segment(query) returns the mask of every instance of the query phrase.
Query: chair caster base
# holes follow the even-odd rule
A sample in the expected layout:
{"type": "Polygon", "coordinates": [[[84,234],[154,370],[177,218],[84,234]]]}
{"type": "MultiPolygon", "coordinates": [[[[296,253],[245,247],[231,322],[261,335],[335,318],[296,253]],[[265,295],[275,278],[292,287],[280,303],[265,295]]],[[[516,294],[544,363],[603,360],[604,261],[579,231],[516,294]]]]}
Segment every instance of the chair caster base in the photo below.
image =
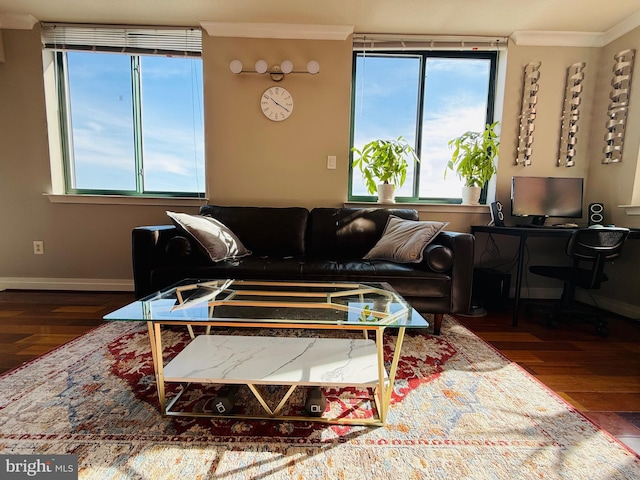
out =
{"type": "Polygon", "coordinates": [[[598,324],[596,327],[596,335],[605,338],[609,336],[609,330],[607,326],[603,324],[598,324]]]}

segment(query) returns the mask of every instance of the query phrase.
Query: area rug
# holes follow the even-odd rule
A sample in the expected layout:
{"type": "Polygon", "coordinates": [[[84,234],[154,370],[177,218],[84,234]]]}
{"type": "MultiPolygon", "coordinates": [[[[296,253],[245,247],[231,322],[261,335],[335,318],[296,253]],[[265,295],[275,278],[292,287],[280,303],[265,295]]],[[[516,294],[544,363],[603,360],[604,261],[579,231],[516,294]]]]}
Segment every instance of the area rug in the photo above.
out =
{"type": "MultiPolygon", "coordinates": [[[[74,454],[79,456],[79,478],[94,479],[452,479],[640,479],[640,458],[577,412],[571,406],[450,317],[445,317],[441,337],[415,332],[406,336],[388,422],[384,427],[332,426],[316,422],[284,422],[223,419],[163,418],[158,411],[145,324],[114,322],[100,327],[58,349],[0,377],[0,454],[74,454]]],[[[354,411],[354,401],[362,415],[369,415],[373,407],[356,390],[327,390],[331,408],[354,411]]],[[[185,331],[170,328],[162,333],[170,355],[188,340],[185,331]]],[[[195,408],[208,409],[214,392],[202,387],[185,398],[195,408]]],[[[388,333],[384,352],[389,356],[396,338],[388,333]]],[[[293,398],[291,409],[303,400],[293,398]]]]}

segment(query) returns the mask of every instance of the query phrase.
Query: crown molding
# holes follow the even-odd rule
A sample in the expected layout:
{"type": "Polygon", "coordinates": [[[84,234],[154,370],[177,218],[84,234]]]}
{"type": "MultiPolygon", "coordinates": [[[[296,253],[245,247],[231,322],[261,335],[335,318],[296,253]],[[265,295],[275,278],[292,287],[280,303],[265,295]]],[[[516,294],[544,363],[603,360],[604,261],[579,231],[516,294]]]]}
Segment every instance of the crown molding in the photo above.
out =
{"type": "Polygon", "coordinates": [[[326,25],[304,24],[262,23],[255,23],[209,22],[203,21],[199,23],[209,36],[218,37],[270,38],[275,39],[299,39],[322,40],[346,40],[349,35],[353,33],[353,26],[347,25],[326,25]]]}
{"type": "Polygon", "coordinates": [[[640,27],[640,10],[632,14],[627,17],[622,21],[602,34],[602,47],[610,43],[628,33],[636,28],[640,27]]]}
{"type": "Polygon", "coordinates": [[[525,46],[555,46],[578,47],[602,47],[607,45],[640,26],[640,10],[639,10],[605,32],[580,32],[558,31],[515,31],[510,36],[516,45],[525,46]]]}
{"type": "Polygon", "coordinates": [[[523,46],[553,46],[576,47],[598,47],[603,46],[602,41],[602,33],[590,32],[551,31],[515,31],[510,36],[516,45],[523,46]]]}
{"type": "Polygon", "coordinates": [[[12,14],[0,12],[0,29],[31,30],[38,21],[38,19],[33,16],[29,14],[12,14]]]}

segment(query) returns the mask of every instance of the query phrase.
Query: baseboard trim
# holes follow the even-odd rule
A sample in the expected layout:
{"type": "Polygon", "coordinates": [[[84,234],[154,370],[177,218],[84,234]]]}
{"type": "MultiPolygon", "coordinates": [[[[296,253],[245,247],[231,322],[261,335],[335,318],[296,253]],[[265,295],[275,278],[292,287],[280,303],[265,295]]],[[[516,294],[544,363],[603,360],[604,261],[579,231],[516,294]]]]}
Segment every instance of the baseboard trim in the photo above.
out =
{"type": "Polygon", "coordinates": [[[58,290],[81,291],[123,291],[130,292],[134,291],[134,285],[133,280],[125,279],[98,279],[76,278],[43,278],[21,277],[0,277],[0,290],[14,289],[29,290],[58,290]]]}
{"type": "MultiPolygon", "coordinates": [[[[576,290],[576,300],[585,304],[599,307],[603,310],[632,319],[636,319],[640,320],[640,306],[631,304],[614,299],[602,296],[593,292],[588,293],[583,290],[576,290]]],[[[562,288],[530,288],[528,289],[523,289],[521,298],[522,300],[531,299],[543,299],[548,300],[561,298],[562,288]]],[[[513,299],[515,290],[513,288],[510,294],[513,299]]]]}
{"type": "Polygon", "coordinates": [[[590,295],[583,291],[579,291],[575,293],[577,300],[586,304],[595,306],[594,299],[598,307],[606,311],[612,312],[625,317],[633,319],[640,320],[640,306],[630,304],[614,299],[595,294],[590,295]]]}

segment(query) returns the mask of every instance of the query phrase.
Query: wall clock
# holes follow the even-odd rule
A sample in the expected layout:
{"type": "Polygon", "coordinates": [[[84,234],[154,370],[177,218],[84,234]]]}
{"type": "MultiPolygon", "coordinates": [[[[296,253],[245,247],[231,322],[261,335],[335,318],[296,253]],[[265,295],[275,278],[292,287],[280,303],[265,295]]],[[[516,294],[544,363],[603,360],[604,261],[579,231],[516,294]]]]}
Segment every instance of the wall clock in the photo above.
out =
{"type": "Polygon", "coordinates": [[[282,121],[288,118],[291,114],[293,110],[293,98],[289,91],[282,87],[278,86],[272,86],[263,93],[261,97],[261,108],[264,115],[269,119],[273,121],[282,121]]]}

